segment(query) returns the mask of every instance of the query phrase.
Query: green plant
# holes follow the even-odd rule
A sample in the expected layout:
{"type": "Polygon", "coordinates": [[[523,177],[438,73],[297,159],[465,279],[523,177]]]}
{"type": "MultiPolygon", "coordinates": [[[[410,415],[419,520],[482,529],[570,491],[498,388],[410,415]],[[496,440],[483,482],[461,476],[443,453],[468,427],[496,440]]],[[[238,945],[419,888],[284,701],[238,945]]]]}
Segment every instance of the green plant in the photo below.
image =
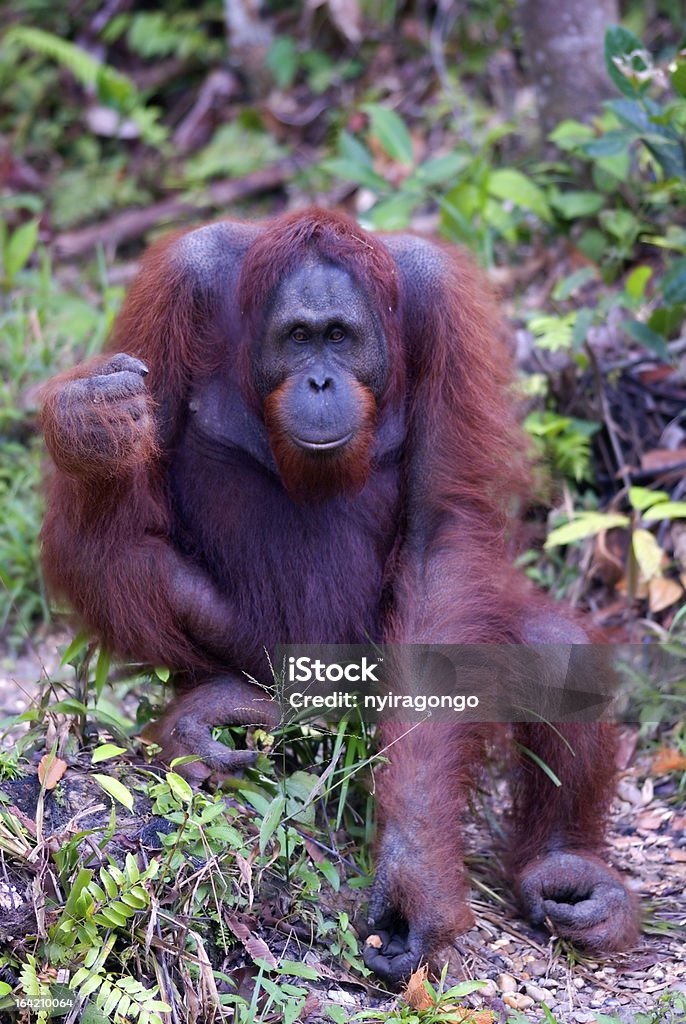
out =
{"type": "Polygon", "coordinates": [[[77,355],[85,357],[100,349],[121,299],[121,289],[109,288],[101,271],[101,303],[90,302],[57,281],[49,253],[37,243],[37,222],[33,218],[11,232],[0,220],[0,256],[3,268],[3,285],[8,295],[0,306],[0,332],[4,341],[0,349],[0,500],[4,512],[0,520],[0,631],[13,649],[24,643],[34,622],[48,621],[48,606],[38,570],[39,536],[42,514],[43,445],[35,435],[39,385],[77,355]]]}
{"type": "MultiPolygon", "coordinates": [[[[390,1011],[366,1010],[352,1016],[351,1021],[374,1021],[380,1024],[452,1024],[456,1021],[462,1021],[466,1024],[470,1024],[470,1018],[482,1021],[495,1017],[487,1011],[477,1015],[477,1010],[471,1011],[460,1002],[467,996],[480,990],[486,983],[479,981],[468,981],[447,987],[447,964],[435,986],[427,980],[427,970],[423,970],[423,982],[405,996],[410,1000],[410,1005],[402,1005],[390,1011]]],[[[417,972],[420,982],[422,979],[421,972],[417,972]]]]}
{"type": "Polygon", "coordinates": [[[221,35],[216,30],[224,27],[220,8],[211,3],[203,3],[191,9],[173,9],[167,4],[163,10],[136,10],[117,14],[103,31],[103,39],[110,45],[124,37],[131,51],[145,59],[161,59],[172,56],[182,60],[201,60],[209,67],[213,67],[225,57],[225,49],[221,35]]]}
{"type": "Polygon", "coordinates": [[[273,41],[266,57],[266,64],[278,87],[282,89],[292,88],[297,79],[302,77],[314,94],[321,94],[331,87],[355,77],[360,73],[364,66],[363,62],[357,59],[334,59],[323,50],[299,43],[296,38],[286,35],[278,35],[273,41]]]}
{"type": "Polygon", "coordinates": [[[591,481],[591,441],[593,436],[600,428],[600,424],[575,418],[562,416],[551,410],[531,412],[524,421],[524,427],[531,437],[535,440],[539,455],[548,461],[559,475],[570,478],[578,484],[591,481]]]}
{"type": "MultiPolygon", "coordinates": [[[[663,579],[663,564],[666,560],[665,554],[656,536],[648,529],[648,525],[670,520],[686,518],[686,502],[670,501],[668,493],[640,487],[631,487],[627,493],[632,515],[612,512],[581,511],[569,522],[550,531],[545,545],[547,549],[576,542],[599,534],[609,529],[620,528],[629,530],[630,542],[626,571],[629,595],[634,596],[640,583],[653,590],[662,589],[657,582],[663,579]]],[[[681,587],[674,582],[673,600],[667,604],[677,601],[682,593],[681,587]]]]}
{"type": "Polygon", "coordinates": [[[128,118],[137,126],[143,139],[150,145],[158,146],[166,139],[166,129],[158,123],[158,112],[144,105],[133,82],[125,75],[111,67],[102,63],[81,47],[50,32],[32,26],[14,25],[6,33],[3,42],[8,51],[28,49],[67,68],[85,88],[93,91],[102,104],[111,108],[123,119],[128,118]]]}
{"type": "Polygon", "coordinates": [[[192,157],[186,164],[186,175],[189,182],[194,186],[216,177],[240,177],[277,160],[286,151],[252,118],[239,118],[234,122],[220,127],[209,144],[192,157]]]}
{"type": "Polygon", "coordinates": [[[24,222],[11,233],[6,222],[0,220],[0,257],[2,286],[7,292],[11,288],[17,275],[23,270],[35,250],[38,238],[39,221],[35,219],[24,222]]]}
{"type": "Polygon", "coordinates": [[[526,230],[529,216],[549,222],[551,213],[543,191],[524,174],[514,168],[496,168],[493,164],[494,146],[513,129],[505,125],[485,131],[478,148],[462,143],[451,152],[419,162],[415,160],[412,138],[403,120],[396,112],[378,104],[369,103],[361,107],[369,122],[365,141],[343,130],[339,135],[337,156],[324,161],[323,167],[330,173],[369,189],[376,201],[366,212],[364,219],[373,227],[386,230],[402,229],[408,225],[412,213],[424,206],[436,203],[441,213],[441,232],[449,239],[471,245],[486,263],[493,263],[493,247],[497,237],[513,243],[526,230]],[[373,151],[384,153],[384,159],[378,167],[373,151]],[[392,178],[384,175],[384,164],[392,166],[392,178]]]}
{"type": "Polygon", "coordinates": [[[686,205],[686,148],[683,141],[686,124],[686,61],[681,53],[656,63],[638,38],[622,26],[608,30],[605,45],[607,70],[622,97],[606,102],[604,114],[591,125],[570,121],[559,124],[549,138],[573,160],[569,166],[557,164],[542,168],[538,176],[561,223],[567,223],[574,233],[577,246],[600,268],[606,280],[613,280],[642,247],[649,246],[678,254],[653,281],[654,297],[649,304],[643,301],[645,287],[652,271],[643,267],[644,279],[632,278],[639,300],[633,307],[644,305],[645,311],[623,324],[628,335],[667,359],[666,342],[679,335],[686,303],[686,232],[674,213],[686,205]],[[580,173],[590,177],[593,188],[567,187],[580,173]]]}

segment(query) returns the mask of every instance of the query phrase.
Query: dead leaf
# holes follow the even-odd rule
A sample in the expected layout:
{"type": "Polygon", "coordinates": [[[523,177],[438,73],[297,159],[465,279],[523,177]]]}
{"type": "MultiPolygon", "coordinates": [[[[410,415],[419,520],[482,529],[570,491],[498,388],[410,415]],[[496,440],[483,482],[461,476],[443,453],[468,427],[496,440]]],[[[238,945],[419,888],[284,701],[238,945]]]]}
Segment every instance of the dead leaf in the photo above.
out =
{"type": "Polygon", "coordinates": [[[322,863],[326,860],[326,856],[320,848],[309,837],[305,835],[304,839],[305,849],[312,860],[316,863],[322,863]]]}
{"type": "Polygon", "coordinates": [[[227,913],[224,918],[230,930],[243,945],[250,956],[265,961],[273,970],[279,966],[277,960],[265,941],[251,931],[247,924],[236,915],[227,913]]]}
{"type": "Polygon", "coordinates": [[[649,831],[658,831],[662,825],[665,818],[664,812],[660,811],[648,811],[639,815],[636,821],[637,828],[643,829],[649,831]]]}
{"type": "Polygon", "coordinates": [[[598,577],[611,586],[617,583],[623,576],[628,550],[628,538],[625,531],[614,529],[601,531],[596,538],[593,555],[593,571],[598,577]]]}
{"type": "Polygon", "coordinates": [[[652,613],[656,613],[670,606],[680,600],[684,593],[682,586],[672,579],[660,577],[655,577],[649,581],[648,587],[649,591],[649,608],[652,613]]]}
{"type": "Polygon", "coordinates": [[[28,830],[32,837],[37,838],[37,827],[35,821],[14,804],[11,804],[6,808],[13,817],[17,818],[21,825],[28,830]]]}
{"type": "Polygon", "coordinates": [[[686,460],[686,448],[679,448],[675,450],[655,449],[646,453],[641,456],[641,468],[645,471],[650,471],[654,472],[663,471],[673,468],[679,468],[686,460]]]}
{"type": "Polygon", "coordinates": [[[196,956],[200,974],[200,989],[201,1003],[214,1007],[219,1005],[220,1001],[212,966],[202,938],[198,933],[190,929],[188,933],[196,944],[196,956]]]}
{"type": "MultiPolygon", "coordinates": [[[[633,599],[643,600],[648,598],[649,594],[648,586],[643,580],[639,580],[634,588],[632,595],[631,595],[633,599]]],[[[615,586],[616,591],[621,594],[625,595],[629,595],[629,586],[626,577],[621,578],[615,586]]]]}
{"type": "Polygon", "coordinates": [[[664,747],[660,749],[656,755],[653,762],[653,773],[656,775],[662,775],[672,771],[682,771],[686,770],[686,756],[682,755],[679,751],[673,748],[664,747]]]}
{"type": "Polygon", "coordinates": [[[419,1011],[428,1009],[434,1005],[432,998],[425,988],[425,983],[428,976],[428,965],[424,965],[412,974],[401,997],[409,1004],[411,1008],[419,1011]]]}
{"type": "Polygon", "coordinates": [[[299,1019],[304,1021],[309,1017],[319,1013],[321,1009],[321,1001],[317,994],[313,991],[309,991],[307,995],[305,1002],[299,1014],[299,1019]]]}
{"type": "Polygon", "coordinates": [[[252,883],[252,867],[249,861],[236,851],[235,857],[236,863],[239,869],[240,876],[247,889],[248,897],[248,906],[251,908],[254,900],[254,893],[252,883]]]}
{"type": "Polygon", "coordinates": [[[44,755],[41,759],[38,769],[38,776],[39,780],[46,790],[53,790],[56,786],[63,776],[67,768],[66,762],[50,753],[44,755]]]}
{"type": "MultiPolygon", "coordinates": [[[[425,985],[428,975],[428,965],[424,965],[412,974],[401,997],[414,1009],[420,1011],[430,1009],[435,1004],[425,985]]],[[[479,1011],[462,1005],[454,1004],[441,1004],[441,1019],[448,1024],[495,1024],[496,1015],[488,1010],[479,1011]]]]}
{"type": "Polygon", "coordinates": [[[377,934],[372,934],[367,937],[365,944],[373,948],[378,949],[383,945],[382,939],[377,934]]]}
{"type": "Polygon", "coordinates": [[[362,40],[361,19],[361,12],[357,0],[327,0],[327,4],[332,21],[338,30],[352,43],[358,43],[362,40]]]}

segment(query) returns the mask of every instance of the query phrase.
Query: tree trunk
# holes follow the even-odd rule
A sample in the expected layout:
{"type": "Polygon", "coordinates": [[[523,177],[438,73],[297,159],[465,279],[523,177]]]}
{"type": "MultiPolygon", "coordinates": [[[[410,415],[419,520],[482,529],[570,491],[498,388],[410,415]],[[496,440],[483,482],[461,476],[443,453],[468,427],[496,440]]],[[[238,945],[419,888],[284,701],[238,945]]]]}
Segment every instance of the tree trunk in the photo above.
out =
{"type": "Polygon", "coordinates": [[[518,20],[523,34],[525,55],[531,79],[535,87],[540,124],[545,135],[566,118],[587,120],[599,110],[601,101],[613,95],[615,91],[606,70],[604,56],[604,36],[606,27],[619,21],[617,0],[518,0],[518,20]]]}

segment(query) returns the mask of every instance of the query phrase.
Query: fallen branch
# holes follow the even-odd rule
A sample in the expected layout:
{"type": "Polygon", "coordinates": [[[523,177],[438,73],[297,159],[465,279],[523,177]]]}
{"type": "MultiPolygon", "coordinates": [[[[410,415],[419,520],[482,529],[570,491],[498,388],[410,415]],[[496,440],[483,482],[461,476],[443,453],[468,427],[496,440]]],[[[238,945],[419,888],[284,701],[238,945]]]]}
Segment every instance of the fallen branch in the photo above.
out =
{"type": "Polygon", "coordinates": [[[233,204],[256,194],[273,190],[284,184],[299,166],[291,157],[247,175],[242,178],[209,184],[196,201],[178,197],[171,197],[144,208],[128,210],[116,215],[104,222],[58,235],[53,241],[53,249],[58,259],[75,259],[93,250],[101,243],[110,253],[123,243],[132,241],[142,237],[151,229],[162,224],[172,224],[191,214],[196,214],[233,204]]]}

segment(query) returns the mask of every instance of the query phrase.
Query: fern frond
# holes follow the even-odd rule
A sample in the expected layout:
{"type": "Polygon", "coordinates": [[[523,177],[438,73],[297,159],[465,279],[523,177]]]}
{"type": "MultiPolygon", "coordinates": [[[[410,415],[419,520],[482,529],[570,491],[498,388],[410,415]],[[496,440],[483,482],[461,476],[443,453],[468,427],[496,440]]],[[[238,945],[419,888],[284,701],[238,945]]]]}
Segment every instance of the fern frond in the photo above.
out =
{"type": "Polygon", "coordinates": [[[137,90],[129,78],[108,65],[104,65],[81,47],[50,32],[30,26],[16,25],[10,28],[5,36],[5,43],[18,46],[47,57],[69,70],[78,81],[87,88],[96,90],[99,100],[126,114],[135,105],[137,98],[137,90]]]}

